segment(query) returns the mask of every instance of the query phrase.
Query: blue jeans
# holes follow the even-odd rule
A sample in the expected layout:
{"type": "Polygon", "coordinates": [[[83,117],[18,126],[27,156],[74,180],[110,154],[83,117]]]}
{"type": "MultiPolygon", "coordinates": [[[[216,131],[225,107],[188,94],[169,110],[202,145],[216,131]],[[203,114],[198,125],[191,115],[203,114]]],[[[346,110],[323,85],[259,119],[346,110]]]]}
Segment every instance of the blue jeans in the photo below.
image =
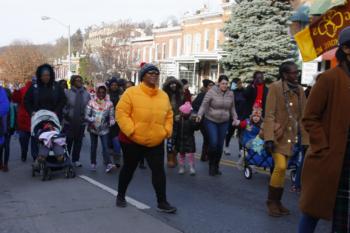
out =
{"type": "Polygon", "coordinates": [[[221,123],[216,123],[205,118],[204,123],[209,142],[209,156],[210,162],[216,163],[217,165],[220,161],[223,150],[224,142],[228,129],[229,123],[229,121],[221,123]]]}
{"type": "Polygon", "coordinates": [[[98,137],[100,137],[101,142],[102,146],[102,150],[104,162],[106,165],[110,163],[111,163],[111,161],[108,152],[108,144],[109,136],[108,134],[99,136],[95,134],[91,133],[90,132],[91,146],[91,162],[92,164],[96,164],[96,157],[98,142],[98,137]]]}
{"type": "Polygon", "coordinates": [[[112,139],[113,147],[114,152],[119,156],[121,155],[121,147],[120,142],[118,137],[116,137],[112,139]]]}
{"type": "Polygon", "coordinates": [[[298,162],[297,162],[298,164],[296,172],[296,175],[295,186],[297,189],[301,189],[301,175],[303,166],[304,158],[305,157],[304,153],[301,153],[300,157],[298,158],[298,162]]]}
{"type": "Polygon", "coordinates": [[[320,219],[314,218],[308,215],[303,213],[299,223],[299,226],[298,233],[314,233],[316,227],[319,220],[320,219]]]}
{"type": "Polygon", "coordinates": [[[31,137],[31,133],[30,132],[22,131],[18,131],[19,136],[19,140],[21,148],[21,154],[22,158],[27,158],[28,149],[29,141],[31,141],[31,155],[33,159],[34,160],[35,160],[38,154],[38,142],[35,137],[31,137]]]}

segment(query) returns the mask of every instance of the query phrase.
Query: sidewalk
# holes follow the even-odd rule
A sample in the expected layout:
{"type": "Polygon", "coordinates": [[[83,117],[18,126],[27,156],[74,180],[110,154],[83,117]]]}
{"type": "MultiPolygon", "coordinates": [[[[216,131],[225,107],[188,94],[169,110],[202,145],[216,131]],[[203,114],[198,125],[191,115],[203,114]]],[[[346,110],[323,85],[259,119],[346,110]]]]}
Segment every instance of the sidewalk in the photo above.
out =
{"type": "Polygon", "coordinates": [[[66,179],[60,174],[55,177],[50,181],[42,182],[39,177],[31,178],[31,170],[28,161],[25,165],[15,161],[11,163],[11,169],[9,173],[0,172],[0,233],[108,233],[112,232],[131,233],[178,233],[181,232],[130,205],[126,208],[122,209],[114,207],[115,198],[110,194],[86,182],[78,177],[74,179],[66,179]]]}

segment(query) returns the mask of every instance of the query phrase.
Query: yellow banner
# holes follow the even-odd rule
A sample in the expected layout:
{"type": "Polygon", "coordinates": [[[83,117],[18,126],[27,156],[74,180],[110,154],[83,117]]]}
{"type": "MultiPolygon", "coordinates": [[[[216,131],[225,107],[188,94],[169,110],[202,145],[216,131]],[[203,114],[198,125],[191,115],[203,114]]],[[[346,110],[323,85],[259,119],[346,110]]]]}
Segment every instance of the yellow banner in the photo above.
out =
{"type": "Polygon", "coordinates": [[[348,4],[342,6],[338,6],[329,10],[316,21],[306,28],[295,35],[295,39],[300,50],[302,55],[303,61],[311,61],[326,52],[338,46],[338,37],[341,30],[350,25],[350,3],[346,3],[348,4]]]}

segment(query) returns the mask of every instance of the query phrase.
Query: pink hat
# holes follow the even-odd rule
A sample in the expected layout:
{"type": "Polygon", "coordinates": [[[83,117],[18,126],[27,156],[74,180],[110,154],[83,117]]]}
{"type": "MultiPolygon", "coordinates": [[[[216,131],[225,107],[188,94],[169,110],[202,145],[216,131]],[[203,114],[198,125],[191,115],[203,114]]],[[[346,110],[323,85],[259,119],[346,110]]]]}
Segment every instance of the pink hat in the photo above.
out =
{"type": "Polygon", "coordinates": [[[179,107],[181,108],[179,108],[180,112],[181,112],[185,114],[190,114],[192,110],[192,108],[191,103],[187,101],[186,103],[179,107]]]}

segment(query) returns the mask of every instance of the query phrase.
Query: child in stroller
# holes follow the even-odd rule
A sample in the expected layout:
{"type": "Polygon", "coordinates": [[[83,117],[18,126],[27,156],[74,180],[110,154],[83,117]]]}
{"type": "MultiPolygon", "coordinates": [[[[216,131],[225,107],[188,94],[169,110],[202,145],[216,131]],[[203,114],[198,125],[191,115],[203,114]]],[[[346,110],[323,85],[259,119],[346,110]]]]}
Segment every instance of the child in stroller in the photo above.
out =
{"type": "Polygon", "coordinates": [[[56,115],[49,111],[45,110],[41,110],[36,113],[32,118],[32,135],[37,139],[39,151],[38,156],[35,161],[32,168],[32,176],[35,176],[36,172],[42,173],[42,180],[51,179],[51,173],[52,171],[65,169],[65,174],[67,178],[71,177],[75,177],[75,173],[73,169],[72,163],[67,152],[66,145],[66,139],[65,135],[61,134],[61,126],[59,121],[56,115]]]}
{"type": "Polygon", "coordinates": [[[44,121],[39,124],[39,129],[37,135],[39,142],[38,149],[39,147],[38,160],[39,161],[41,161],[46,160],[50,153],[52,151],[57,162],[62,162],[64,159],[64,155],[65,151],[64,146],[66,146],[66,139],[64,135],[60,134],[60,132],[58,128],[54,126],[53,122],[49,121],[44,121]]]}
{"type": "MultiPolygon", "coordinates": [[[[243,130],[241,141],[244,149],[244,154],[238,163],[240,166],[244,167],[244,177],[251,180],[253,172],[253,167],[258,167],[266,169],[270,168],[270,173],[272,173],[274,166],[273,160],[271,155],[265,150],[264,145],[264,140],[260,137],[261,129],[261,125],[263,121],[262,116],[262,109],[258,107],[254,106],[250,118],[240,122],[240,126],[243,130]]],[[[296,145],[294,147],[294,155],[289,161],[288,165],[288,169],[291,169],[291,177],[292,183],[295,183],[296,172],[300,163],[299,159],[300,153],[300,146],[296,145]]]]}

